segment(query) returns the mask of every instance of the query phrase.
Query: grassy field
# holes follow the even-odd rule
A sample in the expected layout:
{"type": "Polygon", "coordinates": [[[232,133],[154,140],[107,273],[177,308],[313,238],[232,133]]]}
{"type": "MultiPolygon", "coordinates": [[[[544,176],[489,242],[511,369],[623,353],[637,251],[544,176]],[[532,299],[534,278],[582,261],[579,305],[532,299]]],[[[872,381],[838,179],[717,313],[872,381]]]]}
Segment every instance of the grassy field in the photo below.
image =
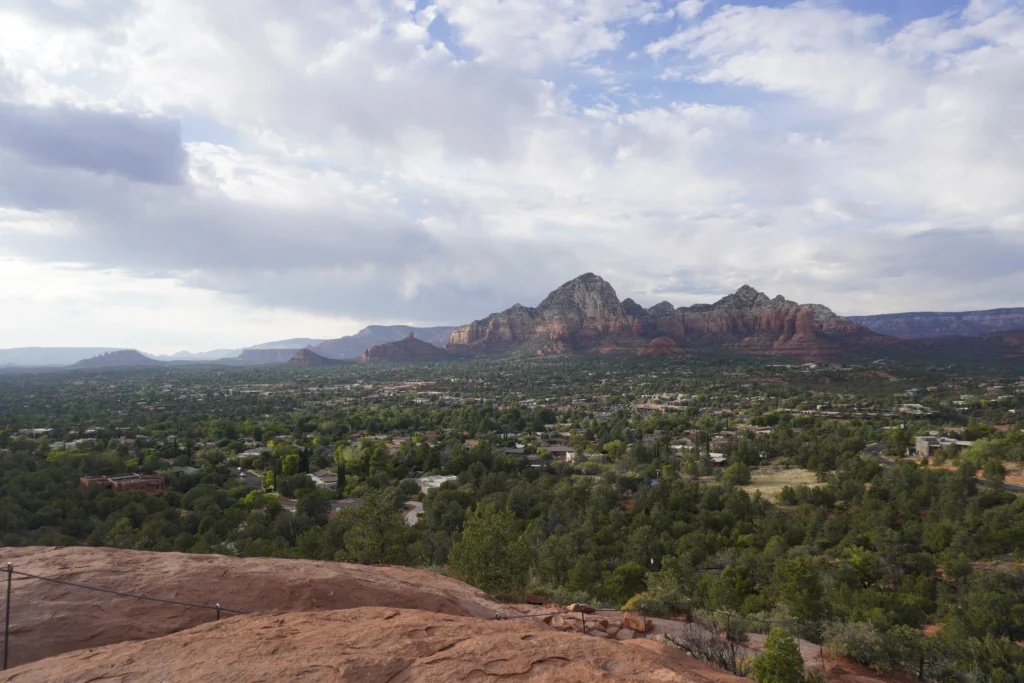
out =
{"type": "Polygon", "coordinates": [[[760,490],[763,496],[771,500],[776,500],[783,487],[788,486],[796,487],[802,484],[811,487],[819,486],[814,473],[810,471],[798,468],[786,469],[766,467],[751,469],[752,478],[751,483],[743,487],[751,496],[755,491],[760,490]]]}

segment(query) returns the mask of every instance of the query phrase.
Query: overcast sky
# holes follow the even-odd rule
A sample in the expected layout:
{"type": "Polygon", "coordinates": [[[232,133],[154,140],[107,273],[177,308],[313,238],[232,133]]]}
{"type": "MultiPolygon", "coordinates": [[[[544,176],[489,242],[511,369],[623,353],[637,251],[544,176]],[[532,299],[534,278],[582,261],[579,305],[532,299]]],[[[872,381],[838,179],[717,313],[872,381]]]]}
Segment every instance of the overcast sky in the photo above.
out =
{"type": "Polygon", "coordinates": [[[585,271],[597,272],[639,303],[712,301],[744,284],[847,314],[1024,306],[1024,0],[885,0],[733,2],[686,0],[1,0],[0,5],[0,345],[126,345],[154,352],[232,347],[294,336],[337,337],[369,323],[460,324],[518,302],[533,306],[552,288],[585,271]]]}

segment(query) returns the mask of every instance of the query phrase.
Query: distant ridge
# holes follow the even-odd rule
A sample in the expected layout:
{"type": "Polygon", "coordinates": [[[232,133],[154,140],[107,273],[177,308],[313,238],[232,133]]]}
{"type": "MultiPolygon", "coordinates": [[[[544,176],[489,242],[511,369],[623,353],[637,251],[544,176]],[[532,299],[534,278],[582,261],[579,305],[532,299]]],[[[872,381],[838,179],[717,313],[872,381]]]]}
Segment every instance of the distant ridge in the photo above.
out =
{"type": "Polygon", "coordinates": [[[109,352],[90,358],[79,361],[70,366],[73,368],[82,369],[128,367],[157,367],[167,365],[167,363],[147,357],[136,350],[120,350],[109,352]]]}
{"type": "Polygon", "coordinates": [[[64,366],[108,352],[123,350],[117,347],[21,347],[17,348],[0,349],[0,365],[25,366],[64,366]]]}
{"type": "Polygon", "coordinates": [[[447,326],[420,328],[403,325],[371,325],[352,335],[324,341],[310,347],[312,351],[324,357],[338,359],[358,359],[367,349],[382,344],[399,341],[413,334],[417,339],[437,347],[444,347],[455,327],[447,326]]]}
{"type": "Polygon", "coordinates": [[[988,310],[959,312],[916,312],[859,316],[851,316],[850,320],[860,323],[878,333],[906,339],[918,339],[948,336],[962,336],[975,337],[997,332],[1024,329],[1024,308],[1001,308],[988,310]]]}

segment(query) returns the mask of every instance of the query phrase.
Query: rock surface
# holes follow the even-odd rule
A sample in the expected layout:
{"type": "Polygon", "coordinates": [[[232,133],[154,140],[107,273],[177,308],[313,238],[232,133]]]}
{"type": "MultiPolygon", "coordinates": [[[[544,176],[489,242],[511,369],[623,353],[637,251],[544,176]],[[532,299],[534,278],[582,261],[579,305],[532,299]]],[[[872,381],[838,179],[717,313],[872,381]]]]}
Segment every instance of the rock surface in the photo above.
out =
{"type": "Polygon", "coordinates": [[[610,349],[620,351],[640,348],[640,355],[679,355],[668,342],[674,342],[677,348],[725,348],[748,353],[790,356],[813,359],[833,357],[886,343],[883,338],[817,304],[801,305],[778,296],[773,299],[747,285],[716,302],[677,309],[665,301],[646,310],[630,299],[620,302],[613,288],[599,276],[587,273],[559,287],[534,309],[519,305],[453,330],[447,349],[453,354],[496,353],[513,351],[540,354],[557,354],[610,349]]]}
{"type": "MultiPolygon", "coordinates": [[[[17,571],[131,593],[205,605],[221,603],[222,607],[248,611],[310,611],[372,606],[418,609],[439,613],[489,618],[502,607],[483,593],[459,581],[420,570],[401,567],[376,567],[328,562],[163,553],[84,547],[62,548],[2,548],[0,563],[12,562],[17,571]]],[[[15,575],[12,596],[10,658],[13,666],[73,650],[161,636],[215,620],[214,611],[139,600],[70,587],[15,575]]]]}
{"type": "Polygon", "coordinates": [[[418,339],[410,332],[406,338],[400,341],[386,343],[371,347],[364,352],[361,357],[362,362],[370,363],[385,362],[408,362],[445,360],[449,357],[445,350],[418,339]]]}
{"type": "Polygon", "coordinates": [[[697,683],[743,680],[709,667],[665,645],[643,640],[600,640],[570,633],[559,633],[535,621],[494,621],[408,610],[375,607],[312,613],[264,614],[234,617],[157,639],[79,651],[24,666],[0,675],[0,681],[67,683],[103,680],[161,681],[341,681],[378,682],[526,680],[535,681],[635,681],[697,683]]]}

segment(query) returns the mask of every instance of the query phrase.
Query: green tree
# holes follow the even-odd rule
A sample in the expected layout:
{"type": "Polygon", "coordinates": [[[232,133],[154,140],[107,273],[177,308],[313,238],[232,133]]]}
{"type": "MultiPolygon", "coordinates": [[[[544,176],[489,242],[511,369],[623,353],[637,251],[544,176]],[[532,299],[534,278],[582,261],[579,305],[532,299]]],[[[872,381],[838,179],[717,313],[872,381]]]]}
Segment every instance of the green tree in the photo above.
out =
{"type": "Polygon", "coordinates": [[[491,504],[479,508],[474,516],[466,522],[461,538],[452,547],[447,566],[451,575],[496,596],[518,598],[524,593],[527,582],[530,560],[527,546],[519,532],[516,518],[509,512],[498,512],[491,504]]]}
{"type": "Polygon", "coordinates": [[[804,662],[797,643],[793,637],[779,627],[772,627],[765,644],[764,650],[754,661],[752,676],[758,683],[802,683],[804,679],[804,662]]]}
{"type": "Polygon", "coordinates": [[[365,495],[361,506],[346,511],[346,517],[342,520],[351,522],[349,529],[345,532],[343,538],[348,557],[360,563],[371,564],[404,563],[408,558],[408,551],[406,543],[406,527],[398,511],[397,499],[394,490],[375,490],[365,495]]]}

